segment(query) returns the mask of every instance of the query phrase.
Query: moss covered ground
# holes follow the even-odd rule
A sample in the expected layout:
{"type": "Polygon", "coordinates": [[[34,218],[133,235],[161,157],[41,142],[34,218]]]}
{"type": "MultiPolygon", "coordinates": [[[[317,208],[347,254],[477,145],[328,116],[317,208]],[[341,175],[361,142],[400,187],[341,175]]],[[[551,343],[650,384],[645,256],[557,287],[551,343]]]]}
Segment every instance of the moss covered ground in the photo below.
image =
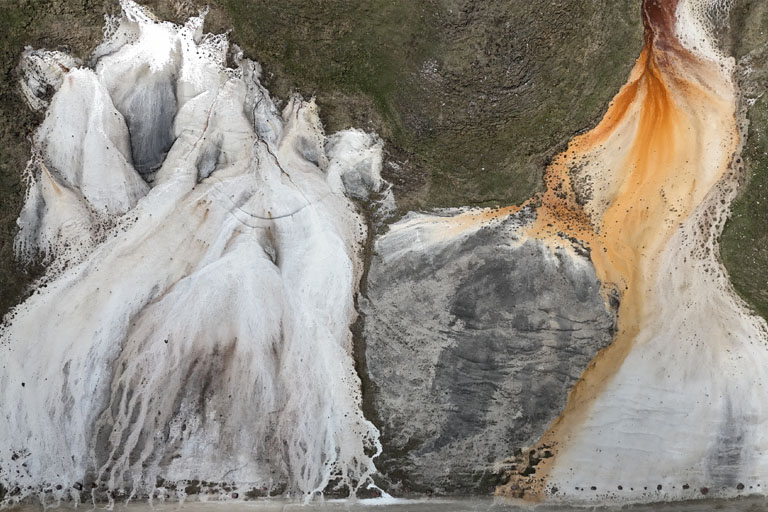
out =
{"type": "MultiPolygon", "coordinates": [[[[328,131],[354,126],[377,132],[385,139],[388,156],[384,174],[394,183],[401,210],[463,205],[503,205],[522,202],[541,187],[541,174],[547,162],[574,134],[592,127],[626,78],[643,42],[638,0],[488,0],[394,0],[371,2],[347,0],[212,0],[207,30],[220,31],[231,29],[231,40],[264,65],[264,83],[281,99],[293,92],[316,96],[328,131]]],[[[20,298],[35,269],[20,268],[12,259],[12,241],[24,188],[20,176],[29,152],[27,139],[39,118],[28,111],[16,89],[16,63],[24,45],[52,48],[64,47],[83,57],[100,41],[104,13],[117,11],[117,0],[0,0],[0,212],[0,314],[20,298]]],[[[160,17],[179,20],[198,11],[193,0],[146,0],[160,17]]]]}
{"type": "Polygon", "coordinates": [[[744,183],[732,207],[732,211],[721,238],[721,256],[734,286],[743,298],[764,318],[768,318],[768,93],[768,3],[745,0],[736,0],[732,12],[730,24],[731,37],[727,44],[739,65],[739,79],[743,92],[748,126],[742,154],[744,183]]]}

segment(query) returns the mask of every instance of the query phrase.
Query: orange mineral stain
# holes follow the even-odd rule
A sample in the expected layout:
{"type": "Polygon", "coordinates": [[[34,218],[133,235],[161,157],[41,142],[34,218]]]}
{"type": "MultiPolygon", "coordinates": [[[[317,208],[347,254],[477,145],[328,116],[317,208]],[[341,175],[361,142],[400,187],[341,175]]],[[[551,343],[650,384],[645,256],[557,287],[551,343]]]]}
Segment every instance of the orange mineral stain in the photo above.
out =
{"type": "Polygon", "coordinates": [[[57,196],[62,196],[62,190],[58,185],[48,169],[44,163],[40,162],[40,166],[48,181],[52,189],[57,196]]]}
{"type": "Polygon", "coordinates": [[[528,235],[562,244],[562,236],[575,237],[587,244],[605,295],[617,294],[620,299],[618,330],[614,342],[595,357],[572,390],[564,410],[535,448],[548,448],[555,456],[541,460],[534,475],[513,474],[508,484],[498,489],[498,494],[537,500],[543,496],[549,469],[557,462],[558,447],[565,446],[588,414],[592,400],[600,394],[630,352],[637,335],[655,311],[649,293],[658,270],[658,257],[681,222],[688,218],[728,168],[738,140],[735,110],[735,92],[729,78],[716,62],[705,60],[686,50],[674,35],[676,0],[644,0],[645,44],[627,83],[615,97],[602,121],[593,130],[572,140],[566,151],[555,159],[545,173],[546,192],[541,193],[537,219],[529,229],[528,235]]]}

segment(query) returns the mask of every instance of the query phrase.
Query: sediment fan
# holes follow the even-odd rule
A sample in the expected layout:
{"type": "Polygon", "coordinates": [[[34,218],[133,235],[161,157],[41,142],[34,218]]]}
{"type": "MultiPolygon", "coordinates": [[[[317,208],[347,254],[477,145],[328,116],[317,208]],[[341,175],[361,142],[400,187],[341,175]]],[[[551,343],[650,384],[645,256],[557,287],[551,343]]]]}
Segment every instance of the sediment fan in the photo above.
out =
{"type": "Polygon", "coordinates": [[[203,17],[192,18],[183,26],[158,22],[144,8],[125,0],[121,17],[109,21],[106,37],[85,67],[62,53],[27,50],[23,57],[24,89],[33,106],[48,107],[46,118],[34,136],[35,153],[27,170],[29,190],[19,222],[18,253],[25,260],[41,252],[51,265],[35,294],[11,313],[0,339],[3,361],[0,383],[3,411],[0,423],[0,480],[9,503],[40,493],[48,499],[79,498],[82,489],[96,497],[182,495],[188,483],[213,492],[314,494],[331,483],[352,491],[368,483],[378,449],[378,431],[360,414],[359,380],[354,370],[349,326],[356,316],[353,301],[361,273],[359,256],[367,227],[349,196],[386,191],[380,178],[381,146],[377,139],[354,129],[325,137],[313,102],[292,97],[280,114],[259,80],[259,65],[236,56],[237,68],[226,68],[227,37],[202,34],[203,17]],[[43,96],[47,87],[56,89],[49,106],[43,96]]]}

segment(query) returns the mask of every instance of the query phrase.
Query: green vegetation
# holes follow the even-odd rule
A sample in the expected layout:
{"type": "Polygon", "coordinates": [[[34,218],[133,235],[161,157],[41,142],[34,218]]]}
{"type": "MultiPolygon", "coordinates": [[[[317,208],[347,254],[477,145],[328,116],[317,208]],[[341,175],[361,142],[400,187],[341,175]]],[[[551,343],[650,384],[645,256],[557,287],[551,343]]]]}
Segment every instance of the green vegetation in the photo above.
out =
{"type": "Polygon", "coordinates": [[[234,26],[233,39],[265,66],[267,83],[280,97],[293,90],[316,96],[329,131],[353,125],[375,130],[385,138],[390,155],[399,165],[387,169],[402,209],[471,204],[488,205],[518,203],[530,197],[540,186],[540,177],[548,158],[576,133],[593,125],[624,81],[642,45],[639,2],[632,0],[566,0],[544,4],[525,0],[481,2],[466,0],[397,0],[378,3],[326,0],[320,4],[298,0],[223,0],[234,26]]]}
{"type": "Polygon", "coordinates": [[[0,89],[0,263],[0,317],[11,306],[20,299],[26,285],[39,270],[35,268],[22,268],[14,262],[12,245],[16,230],[16,220],[21,206],[25,187],[21,175],[29,155],[29,144],[27,138],[40,118],[26,107],[17,87],[16,65],[21,51],[25,45],[53,48],[66,47],[81,55],[87,53],[100,36],[103,19],[100,9],[93,8],[95,3],[87,0],[73,1],[39,0],[0,0],[0,78],[2,82],[0,89]]]}
{"type": "Polygon", "coordinates": [[[416,70],[419,63],[425,59],[434,48],[435,35],[432,11],[428,3],[409,0],[397,0],[385,2],[354,2],[342,0],[328,0],[320,4],[294,0],[276,2],[272,0],[222,0],[234,27],[233,39],[242,46],[247,55],[265,64],[271,72],[274,93],[283,97],[295,89],[305,95],[320,95],[332,104],[334,111],[330,120],[332,130],[353,123],[352,119],[338,119],[343,114],[354,116],[353,112],[338,112],[344,106],[335,104],[331,98],[338,93],[349,95],[365,94],[385,121],[395,123],[392,129],[397,132],[400,128],[393,100],[402,87],[404,76],[416,70]]]}
{"type": "Polygon", "coordinates": [[[734,5],[731,20],[731,30],[733,34],[732,51],[741,64],[749,63],[750,73],[741,73],[741,85],[746,97],[755,101],[748,109],[749,128],[742,156],[747,181],[732,206],[732,214],[726,225],[721,238],[721,256],[736,290],[759,314],[768,319],[768,96],[767,92],[768,86],[768,3],[739,0],[734,5]]]}
{"type": "Polygon", "coordinates": [[[731,217],[727,223],[721,239],[721,254],[736,290],[763,316],[768,318],[768,249],[768,180],[768,134],[765,130],[768,126],[768,96],[763,96],[750,110],[749,118],[751,127],[743,155],[744,162],[749,175],[749,182],[733,205],[731,217]]]}
{"type": "MultiPolygon", "coordinates": [[[[264,81],[276,97],[284,98],[293,91],[316,96],[328,132],[353,126],[379,133],[385,140],[390,163],[385,167],[385,176],[395,184],[397,201],[402,210],[461,205],[505,205],[524,201],[541,186],[541,174],[549,158],[575,134],[593,126],[623,83],[643,43],[638,0],[561,0],[543,3],[526,0],[392,0],[373,2],[346,0],[197,0],[142,0],[160,17],[178,21],[197,12],[197,5],[211,4],[206,30],[219,32],[232,28],[231,38],[250,57],[264,64],[264,81]]],[[[0,0],[0,68],[3,86],[0,90],[0,262],[0,314],[18,300],[34,272],[12,263],[12,241],[24,188],[20,175],[29,153],[27,138],[40,118],[27,110],[16,87],[15,67],[23,45],[52,48],[64,46],[83,57],[100,41],[104,13],[117,11],[117,0],[0,0]]]]}

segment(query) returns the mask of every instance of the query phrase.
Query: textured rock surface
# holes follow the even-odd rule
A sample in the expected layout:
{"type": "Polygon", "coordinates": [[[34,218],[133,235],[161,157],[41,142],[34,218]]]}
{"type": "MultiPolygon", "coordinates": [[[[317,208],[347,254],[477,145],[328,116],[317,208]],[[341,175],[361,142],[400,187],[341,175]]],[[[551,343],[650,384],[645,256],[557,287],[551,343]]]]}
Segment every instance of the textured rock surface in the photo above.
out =
{"type": "Polygon", "coordinates": [[[361,303],[365,319],[366,359],[372,393],[369,406],[375,410],[385,449],[376,466],[395,488],[402,481],[402,490],[448,492],[483,491],[495,482],[494,463],[535,441],[562,410],[568,391],[593,356],[613,338],[614,314],[605,307],[593,268],[587,258],[563,247],[552,250],[539,240],[520,238],[515,231],[521,220],[519,214],[455,236],[424,243],[425,237],[431,237],[427,216],[410,216],[392,227],[391,232],[377,241],[369,275],[367,299],[361,303]]]}

